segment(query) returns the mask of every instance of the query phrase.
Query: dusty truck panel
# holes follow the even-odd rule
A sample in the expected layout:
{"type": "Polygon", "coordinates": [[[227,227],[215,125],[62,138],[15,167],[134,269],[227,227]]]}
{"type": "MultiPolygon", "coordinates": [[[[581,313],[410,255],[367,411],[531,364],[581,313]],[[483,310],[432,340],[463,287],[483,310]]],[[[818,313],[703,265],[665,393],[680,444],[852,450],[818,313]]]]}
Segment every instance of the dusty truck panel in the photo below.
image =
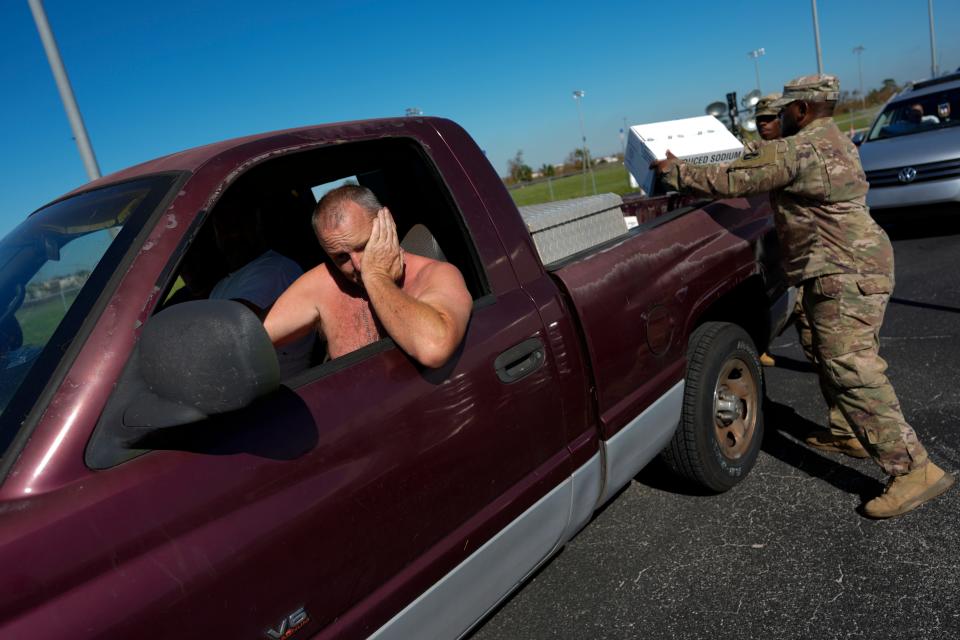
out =
{"type": "Polygon", "coordinates": [[[756,211],[743,199],[710,204],[700,209],[678,209],[678,217],[657,224],[657,218],[604,249],[568,265],[561,266],[553,272],[572,299],[585,334],[597,386],[597,394],[604,436],[611,437],[631,418],[681,379],[689,327],[702,311],[702,305],[759,272],[760,266],[754,259],[754,244],[769,231],[768,217],[756,211]],[[725,217],[734,225],[729,229],[720,223],[725,217]]]}
{"type": "MultiPolygon", "coordinates": [[[[39,212],[0,249],[21,260],[22,272],[8,269],[0,277],[2,304],[22,305],[24,286],[39,292],[43,266],[84,239],[84,228],[63,222],[61,213],[127,185],[173,175],[153,208],[128,216],[130,205],[95,228],[120,227],[48,343],[5,347],[4,358],[19,358],[28,373],[0,408],[0,433],[12,435],[4,454],[0,488],[0,635],[13,637],[455,637],[465,631],[586,523],[591,513],[672,436],[684,391],[685,351],[694,328],[703,321],[737,321],[730,308],[765,318],[774,285],[748,286],[766,275],[760,243],[770,230],[769,211],[754,201],[698,203],[686,210],[676,197],[623,204],[623,215],[637,215],[642,226],[547,269],[494,168],[455,122],[431,118],[357,121],[246,137],[165,156],[88,184],[39,212]],[[474,299],[473,315],[462,346],[448,364],[437,370],[422,370],[387,338],[348,355],[326,362],[322,352],[281,387],[228,414],[201,415],[171,426],[146,427],[128,409],[150,390],[141,385],[140,367],[151,366],[139,349],[142,327],[166,322],[188,264],[199,257],[223,258],[211,239],[211,219],[232,213],[225,205],[231,192],[263,212],[263,237],[307,269],[325,259],[311,232],[310,215],[317,193],[348,178],[372,187],[394,211],[401,232],[425,224],[449,260],[461,270],[474,299]]],[[[228,362],[228,355],[198,348],[195,364],[228,362]]],[[[195,331],[212,330],[204,323],[209,305],[195,302],[195,331]]],[[[176,383],[189,390],[192,368],[183,369],[176,383]]],[[[7,331],[9,317],[0,316],[0,329],[7,331]]]]}

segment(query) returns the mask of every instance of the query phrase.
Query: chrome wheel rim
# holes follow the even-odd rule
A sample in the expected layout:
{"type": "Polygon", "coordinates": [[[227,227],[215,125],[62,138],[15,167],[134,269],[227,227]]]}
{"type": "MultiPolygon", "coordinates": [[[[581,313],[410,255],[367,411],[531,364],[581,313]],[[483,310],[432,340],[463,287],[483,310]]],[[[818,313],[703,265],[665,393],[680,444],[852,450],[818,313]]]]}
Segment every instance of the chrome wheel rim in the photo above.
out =
{"type": "Polygon", "coordinates": [[[722,453],[728,458],[737,459],[743,456],[749,449],[754,436],[757,420],[757,409],[759,401],[756,381],[746,362],[739,358],[731,358],[724,365],[717,379],[714,394],[714,435],[722,453]]]}

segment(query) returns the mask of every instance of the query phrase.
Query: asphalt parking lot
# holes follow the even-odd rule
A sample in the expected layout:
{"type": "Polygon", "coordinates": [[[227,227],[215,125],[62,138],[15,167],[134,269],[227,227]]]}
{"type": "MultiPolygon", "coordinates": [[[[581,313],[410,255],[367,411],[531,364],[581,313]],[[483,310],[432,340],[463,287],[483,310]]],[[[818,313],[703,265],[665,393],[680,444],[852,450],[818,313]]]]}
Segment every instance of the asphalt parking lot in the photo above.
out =
{"type": "MultiPolygon", "coordinates": [[[[575,539],[493,614],[473,636],[474,640],[545,638],[805,638],[960,639],[960,488],[910,514],[884,522],[862,518],[854,508],[883,489],[883,473],[869,461],[816,453],[797,440],[815,425],[826,425],[826,414],[814,373],[806,365],[792,326],[771,347],[778,366],[767,370],[766,434],[759,461],[747,480],[720,497],[703,495],[674,479],[656,462],[607,505],[575,539]]],[[[897,284],[881,335],[882,353],[906,415],[936,462],[951,472],[960,472],[960,225],[960,209],[954,218],[927,220],[904,218],[884,222],[895,243],[897,284]]]]}

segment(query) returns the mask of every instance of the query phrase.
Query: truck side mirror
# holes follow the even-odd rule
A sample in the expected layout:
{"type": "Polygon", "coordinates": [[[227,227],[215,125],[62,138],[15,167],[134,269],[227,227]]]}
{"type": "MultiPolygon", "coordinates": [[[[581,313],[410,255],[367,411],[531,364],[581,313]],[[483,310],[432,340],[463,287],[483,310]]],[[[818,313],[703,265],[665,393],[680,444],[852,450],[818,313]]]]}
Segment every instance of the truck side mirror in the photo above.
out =
{"type": "Polygon", "coordinates": [[[200,300],[178,304],[160,312],[145,324],[138,346],[137,372],[144,391],[129,399],[123,411],[122,422],[125,427],[154,429],[181,425],[242,408],[279,387],[280,375],[276,352],[262,324],[255,314],[241,303],[225,300],[200,300]]]}
{"type": "Polygon", "coordinates": [[[861,131],[854,134],[851,140],[853,144],[859,147],[864,141],[864,135],[861,131]]]}
{"type": "MultiPolygon", "coordinates": [[[[248,407],[258,399],[279,390],[280,373],[276,353],[258,317],[242,303],[223,300],[200,300],[174,305],[158,313],[148,321],[105,407],[85,453],[85,462],[92,469],[107,469],[151,450],[150,438],[183,438],[186,432],[177,428],[185,425],[188,430],[193,423],[248,407]]],[[[222,429],[224,425],[211,419],[210,427],[222,429]]]]}

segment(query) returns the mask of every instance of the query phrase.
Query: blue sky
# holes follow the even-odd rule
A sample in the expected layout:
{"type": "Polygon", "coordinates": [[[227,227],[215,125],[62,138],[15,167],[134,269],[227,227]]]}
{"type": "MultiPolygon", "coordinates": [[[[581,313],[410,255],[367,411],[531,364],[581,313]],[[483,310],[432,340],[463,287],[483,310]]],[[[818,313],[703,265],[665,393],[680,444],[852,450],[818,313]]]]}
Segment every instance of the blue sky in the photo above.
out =
{"type": "MultiPolygon", "coordinates": [[[[755,87],[754,66],[745,52],[763,46],[768,54],[760,60],[762,89],[770,93],[791,77],[817,71],[809,0],[701,2],[446,2],[171,0],[162,3],[46,0],[45,5],[103,173],[185,148],[240,135],[323,122],[401,115],[408,106],[456,120],[474,136],[502,175],[508,158],[521,148],[529,165],[559,162],[580,142],[573,88],[586,90],[583,106],[588,143],[595,155],[620,150],[619,131],[625,117],[630,124],[703,114],[703,107],[734,89],[742,95],[755,87]]],[[[5,233],[35,208],[86,181],[85,174],[26,0],[0,0],[0,121],[5,129],[0,139],[0,235],[5,233]]],[[[856,88],[857,70],[853,47],[862,43],[864,83],[868,89],[890,76],[899,82],[929,76],[930,59],[926,0],[818,1],[825,71],[839,75],[843,88],[856,88]]],[[[943,70],[960,65],[960,9],[960,1],[935,0],[938,53],[943,70]]]]}

